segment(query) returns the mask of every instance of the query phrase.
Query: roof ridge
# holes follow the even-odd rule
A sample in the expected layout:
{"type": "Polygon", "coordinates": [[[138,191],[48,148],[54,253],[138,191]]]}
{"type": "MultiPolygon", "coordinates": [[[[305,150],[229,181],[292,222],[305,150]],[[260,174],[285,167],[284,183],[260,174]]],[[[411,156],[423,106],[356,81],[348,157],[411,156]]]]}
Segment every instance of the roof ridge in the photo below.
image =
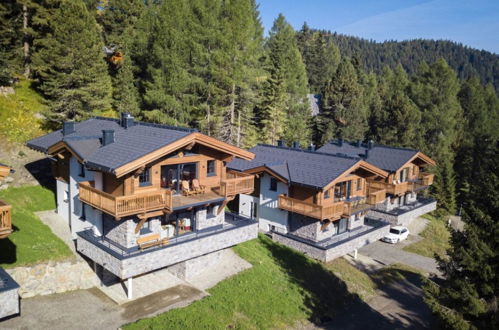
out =
{"type": "Polygon", "coordinates": [[[350,155],[342,154],[335,154],[323,152],[306,150],[302,149],[294,148],[290,147],[278,146],[267,144],[257,144],[257,146],[270,147],[278,149],[294,151],[312,154],[322,155],[332,157],[330,156],[348,159],[360,159],[360,157],[348,156],[350,155]]]}
{"type": "MultiPolygon", "coordinates": [[[[173,130],[183,131],[190,132],[195,133],[193,132],[198,132],[198,130],[194,128],[183,127],[167,125],[163,124],[151,123],[140,121],[134,121],[135,125],[154,127],[173,130]]],[[[99,116],[94,116],[89,119],[107,120],[110,121],[115,121],[113,122],[119,123],[120,119],[116,118],[112,118],[99,116]]]]}
{"type": "MultiPolygon", "coordinates": [[[[405,150],[419,152],[419,150],[411,148],[403,147],[391,146],[378,143],[374,143],[373,147],[381,147],[389,149],[405,150]]],[[[368,146],[365,142],[361,142],[361,146],[359,147],[357,146],[357,142],[355,141],[343,141],[343,143],[346,143],[353,147],[358,148],[368,148],[368,146]]],[[[339,147],[341,147],[337,145],[338,140],[332,140],[327,144],[334,144],[338,146],[339,147]]]]}

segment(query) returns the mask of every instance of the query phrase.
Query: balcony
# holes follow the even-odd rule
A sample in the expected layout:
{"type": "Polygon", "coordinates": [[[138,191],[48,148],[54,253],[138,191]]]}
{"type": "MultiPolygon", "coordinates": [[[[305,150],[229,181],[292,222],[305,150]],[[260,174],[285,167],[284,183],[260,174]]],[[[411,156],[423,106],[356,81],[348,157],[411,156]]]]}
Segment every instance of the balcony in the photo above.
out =
{"type": "Polygon", "coordinates": [[[12,232],[12,221],[11,210],[11,206],[4,202],[0,200],[0,239],[5,238],[11,234],[12,232]]]}
{"type": "Polygon", "coordinates": [[[386,198],[386,190],[384,189],[376,189],[369,187],[368,191],[367,202],[367,203],[371,205],[375,205],[380,203],[384,201],[386,198]]]}
{"type": "Polygon", "coordinates": [[[293,198],[282,195],[280,195],[278,202],[281,209],[300,214],[321,220],[329,219],[331,220],[338,219],[342,216],[344,209],[344,202],[337,202],[330,205],[318,205],[313,203],[301,201],[293,198]]]}
{"type": "Polygon", "coordinates": [[[433,184],[434,178],[434,174],[429,173],[421,172],[416,180],[413,181],[409,184],[411,184],[410,189],[411,191],[416,192],[421,190],[426,189],[431,185],[433,184]]]}
{"type": "Polygon", "coordinates": [[[349,217],[351,215],[370,210],[370,209],[374,206],[367,203],[368,198],[364,197],[353,197],[355,198],[348,199],[344,201],[344,205],[343,216],[349,217]]]}
{"type": "Polygon", "coordinates": [[[152,211],[164,210],[171,212],[173,208],[173,195],[172,191],[167,189],[144,193],[140,193],[126,196],[114,196],[95,188],[93,181],[79,182],[79,199],[83,202],[91,206],[113,216],[118,219],[126,216],[144,213],[152,211]]]}
{"type": "Polygon", "coordinates": [[[192,232],[184,235],[169,239],[168,244],[155,246],[142,251],[138,247],[126,248],[102,236],[95,236],[91,229],[77,233],[77,250],[99,264],[104,266],[110,272],[123,279],[138,275],[168,266],[203,255],[233,246],[257,237],[258,229],[258,223],[251,219],[227,212],[225,216],[224,224],[204,230],[192,232]]]}
{"type": "Polygon", "coordinates": [[[226,179],[221,181],[220,191],[220,195],[226,197],[230,196],[234,196],[238,194],[249,194],[253,192],[254,188],[254,176],[246,173],[234,171],[228,171],[226,174],[226,179]]]}
{"type": "Polygon", "coordinates": [[[368,182],[370,189],[385,190],[386,193],[393,195],[402,195],[406,193],[406,192],[410,190],[410,182],[390,183],[383,182],[379,181],[372,181],[368,182]]]}

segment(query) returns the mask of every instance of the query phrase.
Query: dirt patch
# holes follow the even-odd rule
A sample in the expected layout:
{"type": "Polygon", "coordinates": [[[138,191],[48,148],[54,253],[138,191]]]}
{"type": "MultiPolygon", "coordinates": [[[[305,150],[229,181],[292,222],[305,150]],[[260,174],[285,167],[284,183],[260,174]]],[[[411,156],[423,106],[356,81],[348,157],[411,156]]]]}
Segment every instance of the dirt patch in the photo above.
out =
{"type": "Polygon", "coordinates": [[[51,176],[50,162],[43,153],[32,150],[20,143],[9,142],[4,139],[0,144],[0,163],[4,163],[14,169],[15,173],[9,176],[13,179],[8,179],[7,187],[16,187],[26,185],[35,185],[40,184],[45,186],[49,186],[53,184],[53,179],[51,176]]]}

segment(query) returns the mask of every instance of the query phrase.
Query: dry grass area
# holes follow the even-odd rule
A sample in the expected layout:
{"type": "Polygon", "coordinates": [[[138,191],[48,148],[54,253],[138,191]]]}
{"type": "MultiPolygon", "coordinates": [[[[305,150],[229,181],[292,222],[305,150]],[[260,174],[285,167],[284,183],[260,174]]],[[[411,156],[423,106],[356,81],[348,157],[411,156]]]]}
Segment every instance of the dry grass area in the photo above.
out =
{"type": "Polygon", "coordinates": [[[446,255],[446,251],[450,246],[449,240],[450,238],[450,233],[447,227],[444,219],[435,217],[431,215],[426,215],[425,217],[430,221],[427,227],[420,235],[423,239],[416,243],[404,247],[405,251],[411,252],[428,257],[433,258],[435,254],[442,256],[446,255]]]}

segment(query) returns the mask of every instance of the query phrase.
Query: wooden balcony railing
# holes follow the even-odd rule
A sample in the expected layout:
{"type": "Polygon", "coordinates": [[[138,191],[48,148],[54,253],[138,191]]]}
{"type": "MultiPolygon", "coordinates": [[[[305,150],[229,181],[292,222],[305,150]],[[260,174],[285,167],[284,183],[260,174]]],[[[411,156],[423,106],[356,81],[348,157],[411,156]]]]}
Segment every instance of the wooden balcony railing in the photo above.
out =
{"type": "Polygon", "coordinates": [[[228,171],[226,175],[226,179],[221,181],[220,192],[221,195],[226,197],[229,196],[234,196],[238,194],[249,194],[253,192],[254,188],[254,176],[246,173],[234,171],[228,171]]]}
{"type": "Polygon", "coordinates": [[[427,173],[423,172],[419,174],[419,178],[421,181],[423,185],[428,186],[432,185],[434,180],[434,174],[431,173],[427,173]]]}
{"type": "Polygon", "coordinates": [[[0,200],[0,240],[1,238],[5,238],[8,236],[12,233],[12,223],[11,206],[4,202],[0,200]]]}
{"type": "Polygon", "coordinates": [[[312,203],[302,201],[289,197],[282,195],[280,195],[278,200],[279,208],[292,212],[300,214],[321,220],[329,219],[332,220],[340,218],[343,213],[344,207],[344,202],[337,202],[330,205],[323,206],[312,203]]]}
{"type": "Polygon", "coordinates": [[[375,189],[369,188],[368,192],[367,203],[373,205],[375,205],[382,202],[386,199],[386,190],[384,189],[375,189]]]}
{"type": "Polygon", "coordinates": [[[91,180],[87,182],[80,182],[79,187],[79,199],[84,202],[116,218],[143,213],[151,211],[164,209],[168,211],[171,211],[173,207],[173,194],[171,190],[160,190],[135,194],[126,196],[114,196],[94,188],[94,184],[91,180]]]}
{"type": "Polygon", "coordinates": [[[408,182],[403,182],[395,184],[396,183],[389,183],[378,181],[370,181],[369,183],[369,187],[373,189],[377,189],[381,190],[383,189],[389,194],[396,195],[400,195],[404,194],[408,191],[410,187],[410,183],[408,182]]]}

